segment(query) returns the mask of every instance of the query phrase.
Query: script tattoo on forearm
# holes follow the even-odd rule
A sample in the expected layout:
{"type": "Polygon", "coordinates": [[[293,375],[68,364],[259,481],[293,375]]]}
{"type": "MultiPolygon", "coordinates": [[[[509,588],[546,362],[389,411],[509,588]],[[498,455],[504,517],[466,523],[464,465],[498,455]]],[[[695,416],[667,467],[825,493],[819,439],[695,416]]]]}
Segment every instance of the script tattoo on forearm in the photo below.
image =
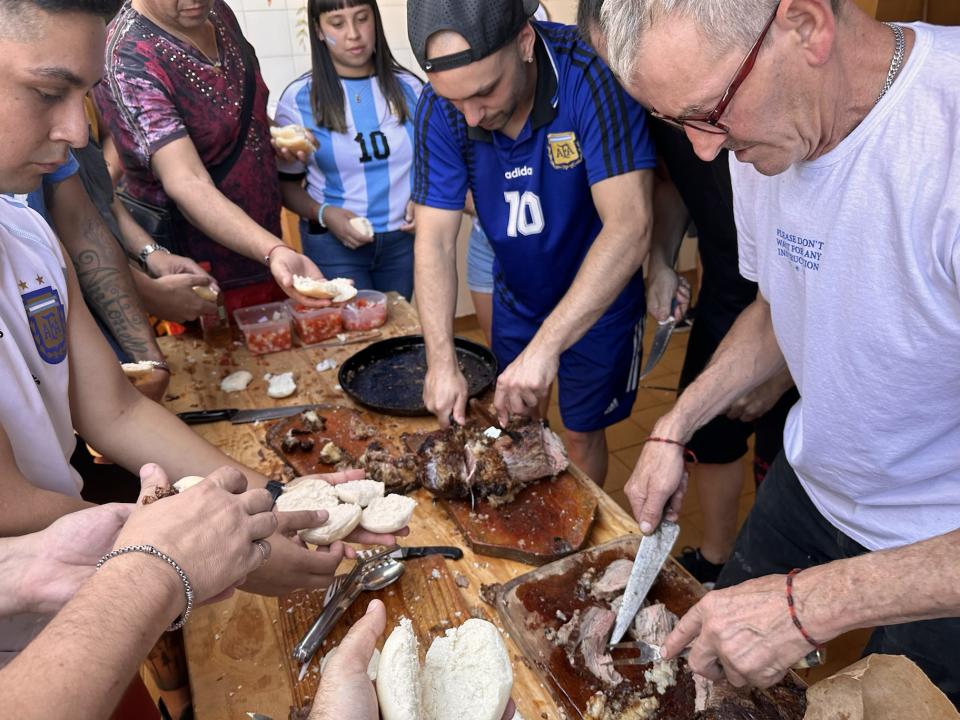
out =
{"type": "Polygon", "coordinates": [[[83,224],[80,234],[87,242],[87,247],[75,253],[71,248],[71,253],[85,300],[94,312],[103,320],[122,349],[135,358],[159,355],[153,331],[134,287],[130,271],[117,245],[117,253],[103,253],[92,245],[97,244],[104,248],[103,241],[114,242],[111,238],[100,238],[101,230],[92,220],[83,224]]]}

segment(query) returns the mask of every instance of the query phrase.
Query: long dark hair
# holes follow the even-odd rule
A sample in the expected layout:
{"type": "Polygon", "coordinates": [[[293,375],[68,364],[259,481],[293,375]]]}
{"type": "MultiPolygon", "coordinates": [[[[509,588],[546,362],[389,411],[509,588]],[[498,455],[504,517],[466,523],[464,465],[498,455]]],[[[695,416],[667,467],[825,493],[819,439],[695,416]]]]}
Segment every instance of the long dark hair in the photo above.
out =
{"type": "Polygon", "coordinates": [[[320,16],[324,13],[362,5],[370,6],[375,22],[374,68],[381,91],[392,113],[400,124],[407,122],[411,116],[400,82],[396,76],[397,71],[412,74],[397,62],[390,50],[384,34],[381,16],[376,0],[308,0],[308,20],[312,59],[312,80],[311,101],[314,118],[318,126],[340,134],[346,132],[346,118],[343,88],[326,44],[317,37],[320,16]]]}

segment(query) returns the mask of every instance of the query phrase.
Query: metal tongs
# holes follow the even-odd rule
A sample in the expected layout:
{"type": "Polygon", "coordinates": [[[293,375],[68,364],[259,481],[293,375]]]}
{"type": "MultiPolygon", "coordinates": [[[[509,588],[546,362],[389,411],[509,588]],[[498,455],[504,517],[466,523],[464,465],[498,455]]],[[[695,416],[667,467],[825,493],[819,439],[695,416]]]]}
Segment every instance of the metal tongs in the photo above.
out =
{"type": "Polygon", "coordinates": [[[304,665],[310,662],[317,649],[333,628],[336,622],[345,611],[349,604],[343,602],[355,589],[363,576],[391,553],[400,549],[398,544],[358,552],[355,565],[346,576],[338,576],[337,580],[343,578],[332,595],[328,594],[324,601],[324,610],[291,653],[293,658],[304,665]]]}

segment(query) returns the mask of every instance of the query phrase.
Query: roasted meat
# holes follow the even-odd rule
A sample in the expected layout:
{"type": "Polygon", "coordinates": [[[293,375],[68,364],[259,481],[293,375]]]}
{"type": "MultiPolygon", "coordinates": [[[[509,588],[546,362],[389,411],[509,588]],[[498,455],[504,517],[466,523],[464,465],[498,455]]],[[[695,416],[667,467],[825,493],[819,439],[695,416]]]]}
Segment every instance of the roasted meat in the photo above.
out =
{"type": "Polygon", "coordinates": [[[678,622],[677,616],[667,609],[665,605],[657,603],[642,608],[636,615],[631,632],[634,638],[658,647],[663,644],[678,622]]]}
{"type": "Polygon", "coordinates": [[[521,489],[535,480],[555,476],[567,468],[568,462],[561,440],[541,422],[523,419],[511,423],[499,439],[491,436],[483,425],[454,426],[428,435],[417,451],[421,467],[421,481],[424,487],[437,496],[455,499],[479,498],[510,499],[521,489]]]}
{"type": "Polygon", "coordinates": [[[599,607],[590,607],[583,612],[580,624],[580,632],[578,642],[579,649],[587,669],[607,686],[612,687],[619,684],[623,679],[613,666],[613,661],[608,649],[607,642],[616,618],[613,612],[607,609],[599,607]]]}
{"type": "Polygon", "coordinates": [[[593,597],[603,600],[611,600],[622,593],[626,588],[633,565],[632,561],[628,559],[618,559],[611,563],[606,569],[601,577],[593,583],[590,592],[593,597]]]}
{"type": "Polygon", "coordinates": [[[387,492],[405,492],[416,487],[418,483],[418,467],[416,457],[411,453],[404,453],[396,458],[377,441],[372,441],[365,451],[355,463],[350,463],[351,466],[362,468],[366,471],[368,478],[385,484],[387,492]]]}

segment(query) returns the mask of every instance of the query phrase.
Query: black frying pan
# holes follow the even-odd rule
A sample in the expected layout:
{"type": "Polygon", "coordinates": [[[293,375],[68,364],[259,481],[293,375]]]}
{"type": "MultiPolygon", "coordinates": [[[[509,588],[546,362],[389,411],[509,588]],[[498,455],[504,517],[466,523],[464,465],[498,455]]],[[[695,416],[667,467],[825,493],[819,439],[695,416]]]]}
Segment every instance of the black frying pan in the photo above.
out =
{"type": "MultiPolygon", "coordinates": [[[[424,341],[422,335],[411,335],[378,341],[359,351],[342,364],[338,375],[340,385],[349,397],[356,402],[380,413],[403,416],[424,416],[429,414],[423,403],[422,394],[427,365],[424,341]]],[[[470,398],[482,394],[493,385],[497,375],[497,362],[492,352],[487,348],[458,336],[454,340],[459,366],[467,379],[470,398]]]]}

